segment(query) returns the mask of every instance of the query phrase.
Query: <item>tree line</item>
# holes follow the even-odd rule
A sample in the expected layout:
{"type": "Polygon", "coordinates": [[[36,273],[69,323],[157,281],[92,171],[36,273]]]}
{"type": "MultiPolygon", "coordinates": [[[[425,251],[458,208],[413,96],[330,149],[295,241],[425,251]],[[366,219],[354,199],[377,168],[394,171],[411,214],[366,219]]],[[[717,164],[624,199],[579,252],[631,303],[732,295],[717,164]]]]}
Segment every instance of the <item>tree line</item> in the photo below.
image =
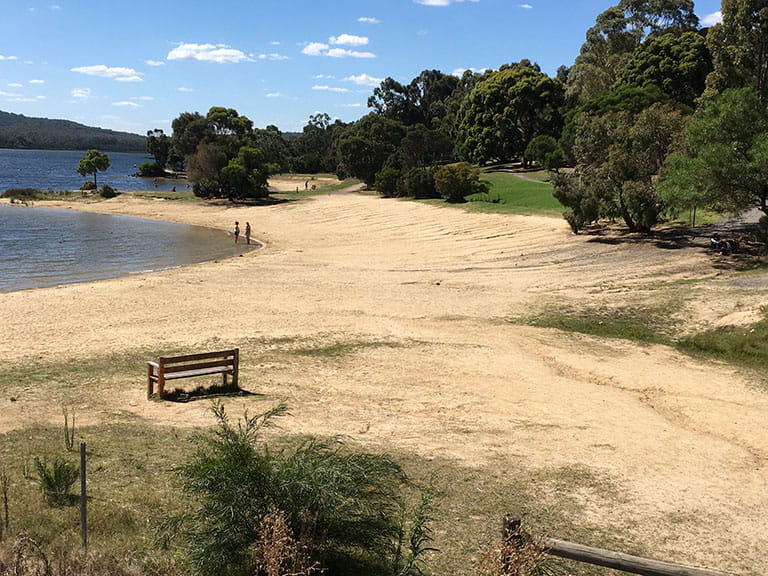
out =
{"type": "Polygon", "coordinates": [[[91,127],[69,121],[27,117],[27,116],[0,111],[0,148],[19,149],[64,150],[85,150],[93,148],[110,152],[144,152],[146,148],[146,139],[139,135],[91,127]]]}
{"type": "Polygon", "coordinates": [[[572,66],[561,66],[553,78],[545,74],[535,62],[523,60],[480,73],[467,71],[460,77],[428,69],[406,84],[386,77],[367,100],[371,112],[354,122],[332,121],[328,114],[312,115],[300,134],[286,135],[273,125],[260,130],[234,109],[212,107],[206,115],[186,111],[174,120],[172,136],[155,129],[147,134],[147,146],[160,168],[186,169],[196,194],[241,199],[267,195],[267,177],[277,172],[335,172],[340,178],[355,177],[386,196],[443,197],[455,202],[478,190],[478,166],[515,161],[526,167],[533,163],[554,172],[554,194],[565,209],[564,216],[575,231],[602,220],[623,221],[631,231],[646,231],[679,212],[699,208],[734,211],[757,206],[768,216],[768,110],[768,0],[722,0],[722,22],[702,30],[691,0],[622,0],[596,17],[572,66]]]}

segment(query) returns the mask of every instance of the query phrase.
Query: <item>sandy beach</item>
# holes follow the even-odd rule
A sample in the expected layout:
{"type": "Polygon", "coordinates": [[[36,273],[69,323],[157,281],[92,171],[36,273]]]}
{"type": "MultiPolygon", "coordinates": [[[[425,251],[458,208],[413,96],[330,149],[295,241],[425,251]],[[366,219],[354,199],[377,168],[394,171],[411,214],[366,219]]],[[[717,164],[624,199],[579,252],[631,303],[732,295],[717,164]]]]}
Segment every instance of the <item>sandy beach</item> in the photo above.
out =
{"type": "MultiPolygon", "coordinates": [[[[89,357],[126,349],[146,349],[156,356],[170,349],[200,350],[245,344],[243,386],[264,396],[258,401],[286,399],[294,416],[283,427],[292,432],[347,435],[368,448],[391,447],[479,468],[496,463],[540,469],[580,466],[605,476],[623,494],[608,508],[588,494],[575,494],[589,522],[626,533],[627,540],[641,542],[660,559],[741,574],[763,573],[768,547],[768,394],[765,380],[729,365],[691,358],[668,347],[594,337],[523,325],[512,320],[552,308],[587,309],[683,302],[669,311],[684,333],[725,324],[745,325],[757,319],[768,295],[766,274],[738,282],[733,271],[704,248],[706,239],[680,250],[630,238],[609,239],[573,234],[562,219],[484,214],[354,193],[335,193],[268,206],[197,204],[126,196],[92,203],[45,202],[45,206],[140,216],[230,230],[235,220],[249,221],[262,248],[230,259],[185,268],[92,283],[0,294],[0,361],[9,366],[24,360],[89,357]],[[275,362],[269,347],[281,340],[296,346],[346,345],[352,351],[344,357],[275,362]]],[[[143,366],[137,366],[133,385],[98,394],[78,413],[86,423],[108,420],[115,409],[126,409],[157,425],[182,427],[211,424],[206,403],[173,404],[145,401],[143,366]]],[[[0,431],[10,430],[50,412],[51,422],[60,419],[59,405],[39,395],[3,407],[0,431]]]]}

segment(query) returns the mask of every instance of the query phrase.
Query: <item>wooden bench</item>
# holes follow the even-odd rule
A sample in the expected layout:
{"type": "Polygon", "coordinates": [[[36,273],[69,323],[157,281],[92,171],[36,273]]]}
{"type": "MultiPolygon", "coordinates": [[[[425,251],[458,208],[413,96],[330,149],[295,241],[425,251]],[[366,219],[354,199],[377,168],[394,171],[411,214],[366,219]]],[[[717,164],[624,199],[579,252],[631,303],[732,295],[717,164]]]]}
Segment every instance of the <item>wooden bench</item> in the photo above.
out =
{"type": "Polygon", "coordinates": [[[239,357],[239,349],[226,350],[179,356],[165,357],[160,357],[158,362],[148,361],[147,366],[147,398],[150,399],[153,393],[155,383],[157,383],[157,398],[162,400],[165,390],[165,383],[170,380],[218,374],[222,374],[222,385],[226,387],[228,374],[232,376],[232,386],[237,387],[238,383],[239,357]]]}

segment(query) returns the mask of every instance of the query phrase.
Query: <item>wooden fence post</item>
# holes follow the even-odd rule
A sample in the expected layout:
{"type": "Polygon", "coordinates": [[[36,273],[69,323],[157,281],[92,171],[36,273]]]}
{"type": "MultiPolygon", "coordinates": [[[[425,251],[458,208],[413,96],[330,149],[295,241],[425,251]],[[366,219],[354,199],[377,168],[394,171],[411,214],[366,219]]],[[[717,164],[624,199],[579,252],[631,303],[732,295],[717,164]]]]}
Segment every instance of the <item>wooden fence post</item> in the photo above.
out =
{"type": "Polygon", "coordinates": [[[80,468],[81,490],[80,502],[81,522],[81,530],[82,546],[85,550],[87,547],[87,503],[86,480],[86,442],[80,442],[80,468]]]}
{"type": "MultiPolygon", "coordinates": [[[[587,546],[553,538],[544,538],[539,542],[543,547],[543,552],[549,555],[604,567],[644,576],[730,576],[720,572],[669,563],[587,546]]],[[[519,548],[528,543],[532,538],[522,528],[522,522],[520,517],[514,514],[507,514],[504,518],[504,543],[515,543],[519,548]]]]}

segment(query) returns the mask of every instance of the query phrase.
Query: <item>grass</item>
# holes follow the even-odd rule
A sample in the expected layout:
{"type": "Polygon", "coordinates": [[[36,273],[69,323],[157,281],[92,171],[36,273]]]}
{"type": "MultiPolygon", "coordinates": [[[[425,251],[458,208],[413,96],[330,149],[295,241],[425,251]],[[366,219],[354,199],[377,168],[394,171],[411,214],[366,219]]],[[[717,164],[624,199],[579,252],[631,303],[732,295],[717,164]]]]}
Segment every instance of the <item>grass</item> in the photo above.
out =
{"type": "Polygon", "coordinates": [[[724,326],[689,336],[679,337],[676,332],[677,323],[670,317],[680,306],[679,302],[672,301],[662,305],[649,306],[599,307],[555,310],[524,317],[511,318],[510,322],[591,335],[603,338],[618,338],[646,344],[660,344],[673,347],[687,354],[704,357],[742,367],[764,375],[768,367],[768,307],[762,308],[764,319],[747,326],[724,326]]]}
{"type": "MultiPolygon", "coordinates": [[[[532,181],[521,178],[511,173],[503,172],[486,172],[480,177],[491,185],[488,194],[478,194],[467,197],[469,203],[468,208],[473,211],[497,212],[552,216],[561,216],[563,208],[552,194],[552,185],[545,181],[532,181]]],[[[536,172],[525,176],[544,179],[542,173],[536,172]]]]}
{"type": "Polygon", "coordinates": [[[688,337],[681,340],[677,343],[679,349],[691,354],[702,355],[757,370],[764,374],[768,367],[768,307],[764,307],[763,312],[763,319],[749,326],[729,326],[721,327],[688,337]]]}
{"type": "Polygon", "coordinates": [[[673,344],[674,321],[669,320],[670,306],[661,307],[643,306],[625,306],[623,307],[580,307],[576,309],[566,309],[549,311],[526,317],[512,318],[512,322],[547,328],[553,328],[564,331],[582,333],[600,337],[625,339],[648,344],[673,344]]]}
{"type": "MultiPolygon", "coordinates": [[[[430,555],[427,574],[471,575],[487,543],[496,539],[504,512],[522,513],[535,526],[551,527],[552,534],[588,542],[600,531],[580,517],[586,499],[609,506],[620,499],[620,488],[612,478],[586,467],[530,468],[522,458],[515,462],[499,461],[469,469],[449,460],[425,459],[410,452],[387,450],[415,481],[424,484],[434,481],[437,492],[434,504],[435,546],[441,551],[430,555]]],[[[155,424],[113,408],[100,412],[101,424],[77,427],[73,434],[88,445],[89,541],[93,552],[145,567],[142,573],[181,575],[173,550],[157,549],[156,535],[162,521],[185,504],[172,471],[190,457],[194,447],[190,441],[194,431],[155,424]]],[[[55,424],[38,423],[0,435],[0,469],[10,476],[10,529],[7,540],[22,532],[32,537],[49,556],[55,551],[76,551],[80,545],[78,506],[51,507],[45,502],[35,475],[34,457],[50,462],[60,457],[76,461],[76,455],[67,452],[62,436],[61,406],[78,399],[78,422],[92,416],[83,393],[96,386],[103,397],[91,403],[109,402],[109,390],[133,386],[142,394],[142,384],[136,382],[146,360],[159,352],[140,349],[70,361],[37,360],[33,368],[24,363],[0,368],[0,402],[8,402],[12,392],[25,401],[28,394],[43,393],[45,406],[55,424]]],[[[255,365],[267,358],[304,357],[338,358],[371,347],[395,345],[389,342],[337,339],[330,336],[317,339],[275,338],[229,343],[250,351],[255,365]]],[[[278,442],[291,442],[291,438],[280,436],[278,442]]]]}

